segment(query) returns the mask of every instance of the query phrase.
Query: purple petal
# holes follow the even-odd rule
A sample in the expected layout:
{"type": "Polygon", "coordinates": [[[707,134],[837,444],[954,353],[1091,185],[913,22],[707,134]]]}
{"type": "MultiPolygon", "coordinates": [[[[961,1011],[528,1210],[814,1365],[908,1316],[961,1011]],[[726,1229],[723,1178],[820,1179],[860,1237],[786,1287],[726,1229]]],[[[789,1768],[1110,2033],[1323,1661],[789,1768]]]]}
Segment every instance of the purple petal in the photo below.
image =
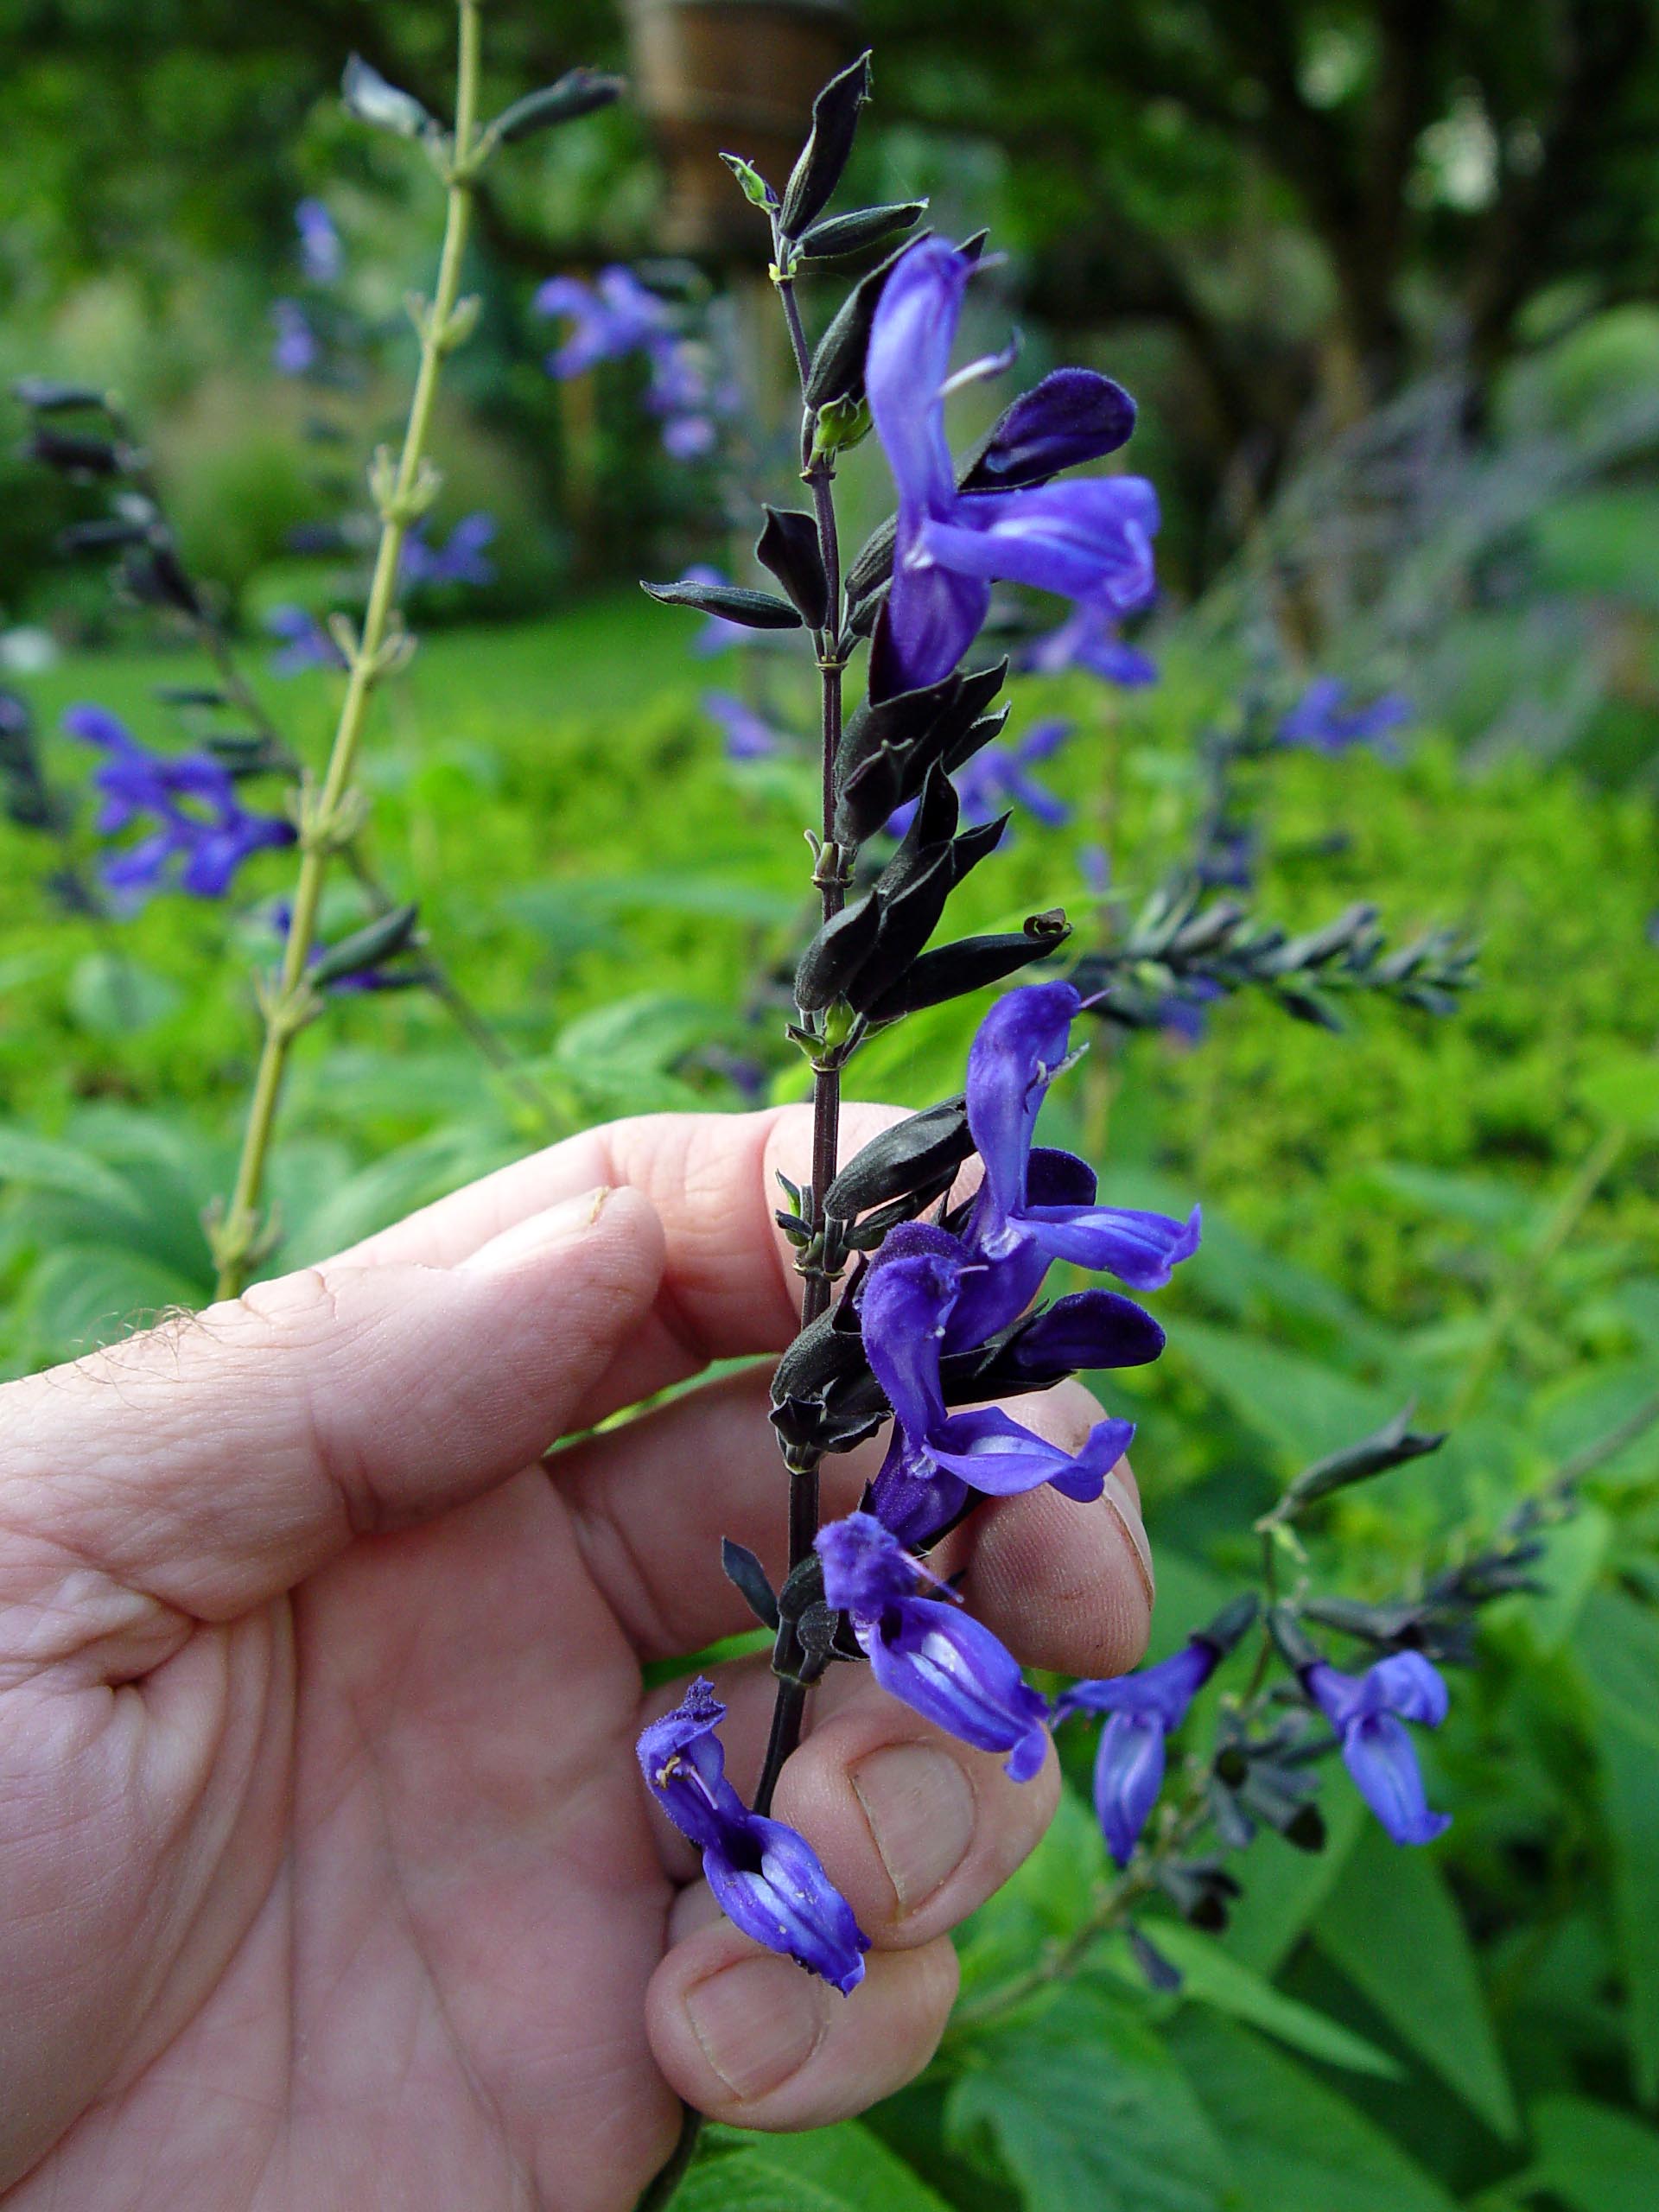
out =
{"type": "Polygon", "coordinates": [[[1428,1806],[1416,1751],[1402,1722],[1389,1713],[1364,1714],[1342,1732],[1342,1755],[1360,1795],[1390,1838],[1397,1844],[1421,1846],[1432,1841],[1450,1826],[1450,1816],[1434,1812],[1428,1806]]]}
{"type": "Polygon", "coordinates": [[[889,1605],[914,1593],[918,1580],[918,1565],[894,1535],[873,1514],[860,1510],[820,1529],[814,1542],[823,1566],[825,1597],[831,1605],[865,1618],[877,1618],[889,1605]]]}
{"type": "Polygon", "coordinates": [[[1173,1268],[1197,1250],[1200,1236],[1200,1210],[1196,1206],[1185,1224],[1156,1213],[1105,1207],[1042,1206],[1025,1209],[1018,1226],[1052,1257],[1065,1259],[1091,1269],[1109,1272],[1135,1288],[1148,1291],[1167,1284],[1173,1268]]]}
{"type": "Polygon", "coordinates": [[[1361,1679],[1361,1712],[1367,1713],[1390,1712],[1405,1719],[1432,1726],[1442,1725],[1449,1709],[1449,1694],[1444,1677],[1421,1653],[1407,1651],[1389,1656],[1370,1667],[1361,1679]]]}
{"type": "Polygon", "coordinates": [[[884,1255],[871,1268],[861,1295],[861,1317],[866,1355],[903,1428],[916,1440],[929,1436],[944,1418],[944,1404],[938,1379],[944,1329],[957,1300],[962,1263],[937,1251],[893,1258],[884,1255]]]}
{"type": "Polygon", "coordinates": [[[61,726],[67,734],[81,741],[109,752],[147,759],[124,723],[111,712],[92,702],[79,702],[66,709],[61,717],[61,726]]]}
{"type": "Polygon", "coordinates": [[[1074,1455],[1024,1427],[1000,1408],[989,1407],[952,1415],[931,1434],[926,1446],[931,1457],[979,1491],[999,1496],[1020,1494],[1047,1482],[1065,1497],[1087,1503],[1101,1495],[1105,1475],[1124,1454],[1134,1437],[1134,1423],[1109,1419],[1094,1426],[1080,1451],[1074,1455]]]}
{"type": "Polygon", "coordinates": [[[1165,1729],[1154,1715],[1124,1711],[1113,1713],[1103,1729],[1095,1767],[1094,1790],[1096,1814],[1109,1851],[1120,1868],[1128,1862],[1161,1789],[1166,1767],[1165,1729]]]}
{"type": "Polygon", "coordinates": [[[1062,1368],[1087,1371],[1147,1364],[1160,1357],[1166,1339],[1160,1325],[1133,1300],[1116,1293],[1093,1289],[1060,1298],[1021,1333],[1014,1351],[1015,1361],[1034,1372],[1062,1368]]]}
{"type": "Polygon", "coordinates": [[[1047,828],[1064,827],[1071,818],[1071,807],[1012,766],[1006,779],[1007,795],[1047,828]]]}
{"type": "Polygon", "coordinates": [[[985,579],[1024,583],[1074,598],[1103,597],[1122,612],[1141,603],[1154,582],[1151,538],[1160,521],[1156,493],[1142,478],[1120,477],[1085,480],[981,500],[959,499],[948,519],[930,519],[920,529],[923,551],[945,568],[985,579]]]}
{"type": "Polygon", "coordinates": [[[1076,731],[1076,723],[1064,717],[1047,717],[1035,723],[1016,747],[1014,758],[1021,765],[1027,765],[1052,758],[1065,746],[1076,731]]]}
{"type": "Polygon", "coordinates": [[[946,512],[957,499],[955,477],[944,431],[941,388],[945,380],[972,263],[943,239],[922,239],[903,256],[885,283],[873,322],[866,365],[866,386],[871,413],[898,488],[902,527],[905,511],[946,512]]]}
{"type": "Polygon", "coordinates": [[[790,1957],[848,1995],[864,1977],[863,1953],[870,1947],[845,1898],[834,1888],[811,1847],[797,1832],[768,1817],[750,1814],[703,1850],[703,1869],[715,1899],[735,1926],[766,1948],[790,1957]]]}
{"type": "Polygon", "coordinates": [[[970,1496],[969,1484],[938,1466],[924,1451],[910,1446],[901,1429],[894,1428],[884,1461],[870,1487],[864,1509],[889,1531],[907,1553],[916,1554],[930,1547],[957,1518],[970,1496]]]}
{"type": "Polygon", "coordinates": [[[871,681],[873,696],[887,697],[940,681],[957,666],[982,626],[990,606],[990,584],[931,564],[919,547],[918,526],[901,516],[892,586],[878,620],[871,681]]]}
{"type": "Polygon", "coordinates": [[[1027,1781],[1039,1770],[1047,1755],[1046,1703],[1025,1681],[1019,1665],[985,1625],[942,1603],[912,1598],[899,1600],[879,1623],[855,1621],[855,1631],[881,1687],[948,1732],[982,1750],[1007,1752],[1006,1770],[1014,1781],[1027,1781]]]}
{"type": "Polygon", "coordinates": [[[1112,1678],[1086,1679],[1075,1683],[1055,1700],[1056,1723],[1078,1712],[1138,1714],[1156,1717],[1166,1732],[1179,1726],[1198,1691],[1214,1673],[1220,1656],[1213,1645],[1192,1638],[1167,1659],[1131,1674],[1112,1678]]]}
{"type": "Polygon", "coordinates": [[[1004,995],[984,1016],[969,1052],[966,1087],[969,1127],[985,1166],[990,1219],[984,1249],[995,1252],[999,1230],[1018,1209],[1025,1198],[1027,1160],[1039,1110],[1052,1074],[1065,1057],[1071,1025],[1081,1002],[1076,989],[1066,982],[1027,986],[1004,995]]]}
{"type": "Polygon", "coordinates": [[[1084,368],[1068,367],[1053,372],[1010,405],[995,426],[983,451],[963,484],[965,492],[982,493],[1035,484],[1074,467],[1084,465],[1121,448],[1132,434],[1137,410],[1128,393],[1108,378],[1084,368]]]}

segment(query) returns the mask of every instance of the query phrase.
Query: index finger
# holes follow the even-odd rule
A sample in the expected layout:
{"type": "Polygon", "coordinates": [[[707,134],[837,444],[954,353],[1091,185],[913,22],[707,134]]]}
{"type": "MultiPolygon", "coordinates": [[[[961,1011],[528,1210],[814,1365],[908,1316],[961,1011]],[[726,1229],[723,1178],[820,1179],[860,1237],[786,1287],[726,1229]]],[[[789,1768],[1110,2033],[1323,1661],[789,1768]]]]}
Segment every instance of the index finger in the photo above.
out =
{"type": "MultiPolygon", "coordinates": [[[[787,1243],[774,1223],[780,1173],[798,1184],[808,1178],[811,1152],[812,1110],[804,1103],[741,1115],[661,1115],[613,1122],[528,1157],[423,1210],[340,1256],[352,1264],[411,1261],[443,1267],[454,1265],[512,1226],[569,1196],[601,1186],[633,1188],[651,1201],[664,1227],[667,1258],[657,1303],[595,1386],[583,1411],[589,1422],[695,1376],[714,1361],[783,1351],[799,1327],[801,1286],[787,1243]]],[[[899,1109],[851,1103],[843,1113],[842,1159],[899,1116],[899,1109]]]]}

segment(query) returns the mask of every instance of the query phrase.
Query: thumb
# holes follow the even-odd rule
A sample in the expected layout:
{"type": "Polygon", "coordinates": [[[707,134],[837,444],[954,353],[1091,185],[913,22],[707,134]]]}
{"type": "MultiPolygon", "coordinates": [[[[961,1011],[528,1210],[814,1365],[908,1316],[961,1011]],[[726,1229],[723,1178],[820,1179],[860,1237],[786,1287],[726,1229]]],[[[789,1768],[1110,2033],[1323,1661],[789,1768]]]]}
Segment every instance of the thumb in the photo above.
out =
{"type": "Polygon", "coordinates": [[[591,1192],[521,1222],[454,1267],[327,1264],[257,1286],[243,1295],[0,1392],[0,1528],[202,1619],[231,1618],[294,1586],[356,1537],[416,1522],[479,1496],[533,1462],[551,1443],[656,1297],[664,1255],[655,1210],[637,1192],[591,1192]]]}

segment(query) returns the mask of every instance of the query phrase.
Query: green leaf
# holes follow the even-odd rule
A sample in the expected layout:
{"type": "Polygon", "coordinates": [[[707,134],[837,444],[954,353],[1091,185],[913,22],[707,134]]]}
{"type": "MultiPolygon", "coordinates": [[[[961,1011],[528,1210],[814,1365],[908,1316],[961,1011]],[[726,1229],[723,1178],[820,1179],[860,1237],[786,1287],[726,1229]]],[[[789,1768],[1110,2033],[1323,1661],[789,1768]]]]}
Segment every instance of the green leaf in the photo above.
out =
{"type": "Polygon", "coordinates": [[[1592,1689],[1592,1733],[1600,1766],[1602,1796],[1614,1854],[1613,1908],[1620,1935],[1621,1963],[1628,1987],[1627,2018],[1637,2088],[1644,2101],[1659,2093],[1659,1708],[1656,1707],[1655,1684],[1659,1681],[1659,1614],[1618,1592],[1597,1591],[1583,1609],[1575,1646],[1592,1689]]]}
{"type": "Polygon", "coordinates": [[[967,2155],[975,2143],[989,2139],[1033,2212],[1217,2212],[1224,2202],[1224,2162],[1199,2105],[1164,2043],[1125,2006],[1098,1989],[1073,1985],[1040,2012],[965,2049],[963,2074],[948,2094],[945,2122],[948,2139],[967,2155]]]}
{"type": "Polygon", "coordinates": [[[1363,2037],[1312,2007],[1281,1993],[1203,1933],[1179,1922],[1160,1919],[1146,1929],[1152,1942],[1182,1974],[1182,1995],[1260,2029],[1304,2054],[1333,2066],[1389,2079],[1399,2079],[1404,2071],[1396,2060],[1363,2037]]]}
{"type": "Polygon", "coordinates": [[[1437,1862],[1422,1850],[1396,1847],[1375,1826],[1368,1823],[1337,1887],[1319,1916],[1315,1931],[1319,1944],[1383,2017],[1405,2044],[1423,2058],[1497,2134],[1511,2140],[1519,2132],[1519,2119],[1466,1933],[1437,1862]]]}
{"type": "Polygon", "coordinates": [[[68,1007],[79,1026],[93,1034],[111,1036],[133,1035],[160,1022],[179,1005],[181,995],[176,984],[118,953],[99,952],[88,955],[77,964],[68,982],[68,1007]]]}
{"type": "Polygon", "coordinates": [[[640,993],[593,1009],[564,1026],[550,1058],[560,1067],[579,1071],[589,1063],[662,1071],[706,1039],[722,1020],[719,1011],[692,999],[661,993],[640,993]]]}
{"type": "Polygon", "coordinates": [[[26,1302],[29,1317],[48,1357],[72,1357],[122,1337],[136,1325],[148,1325],[163,1312],[195,1304],[198,1294],[195,1283],[137,1252],[70,1245],[48,1253],[29,1277],[26,1302]]]}
{"type": "Polygon", "coordinates": [[[1528,2190],[1548,2189],[1576,2212],[1653,2212],[1659,2201],[1659,2134],[1628,2114],[1580,2097],[1560,2094],[1541,2098],[1529,2113],[1538,2146],[1538,2160],[1523,2178],[1528,2190]]]}
{"type": "Polygon", "coordinates": [[[796,2136],[740,2136],[721,2129],[671,2198],[672,2212],[950,2212],[945,2202],[865,2127],[849,2122],[796,2136]]]}
{"type": "Polygon", "coordinates": [[[1020,1978],[1043,1947],[1075,1932],[1092,1906],[1094,1889],[1108,1872],[1104,1845],[1092,1809],[1074,1788],[1061,1790],[1054,1816],[1040,1843],[999,1890],[967,1921],[959,1939],[963,1993],[975,1994],[1020,1978]]]}
{"type": "Polygon", "coordinates": [[[1236,2184],[1236,2203],[1252,2212],[1452,2212],[1452,2202],[1434,2180],[1344,2101],[1243,2028],[1190,2011],[1179,2018],[1170,2039],[1227,2152],[1236,2184]]]}
{"type": "Polygon", "coordinates": [[[124,1214],[137,1214],[136,1196],[130,1185],[94,1155],[72,1144],[51,1141],[21,1130],[0,1129],[0,1184],[13,1183],[32,1190],[55,1192],[105,1205],[124,1214]]]}
{"type": "Polygon", "coordinates": [[[1571,1518],[1543,1532],[1545,1554],[1535,1570],[1542,1586],[1541,1593],[1527,1593],[1515,1602],[1524,1605],[1533,1640],[1541,1652],[1555,1652],[1570,1640],[1607,1555],[1613,1536],[1613,1522],[1598,1505],[1581,1503],[1571,1518]]]}
{"type": "Polygon", "coordinates": [[[1189,1363],[1231,1405],[1239,1417],[1298,1462],[1322,1458],[1371,1433],[1399,1409],[1395,1390],[1360,1384],[1338,1371],[1273,1343],[1184,1318],[1171,1343],[1171,1353],[1189,1363]]]}
{"type": "Polygon", "coordinates": [[[1147,1658],[1154,1662],[1172,1654],[1198,1629],[1211,1619],[1236,1592],[1236,1586],[1188,1555],[1160,1542],[1156,1560],[1156,1593],[1147,1658]]]}

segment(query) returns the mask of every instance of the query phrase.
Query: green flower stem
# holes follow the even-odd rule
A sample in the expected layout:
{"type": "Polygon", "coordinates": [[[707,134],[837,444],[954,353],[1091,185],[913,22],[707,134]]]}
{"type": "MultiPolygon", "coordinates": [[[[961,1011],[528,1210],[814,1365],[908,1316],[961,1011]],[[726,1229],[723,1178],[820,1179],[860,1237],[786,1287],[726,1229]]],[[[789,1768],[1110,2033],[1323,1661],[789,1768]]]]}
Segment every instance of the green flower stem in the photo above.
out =
{"type": "MultiPolygon", "coordinates": [[[[442,962],[424,950],[423,985],[550,1136],[559,1134],[559,1124],[550,1103],[442,962]]],[[[191,624],[198,645],[212,662],[226,694],[239,707],[285,767],[295,766],[280,731],[244,674],[223,629],[211,614],[205,612],[191,624]]],[[[355,836],[341,849],[341,858],[377,917],[390,912],[396,902],[363,850],[360,838],[355,836]]]]}
{"type": "Polygon", "coordinates": [[[479,0],[461,0],[455,128],[447,166],[446,221],[435,296],[418,318],[422,350],[400,456],[389,485],[376,481],[383,525],[361,632],[352,652],[345,695],[321,786],[301,791],[301,861],[279,980],[264,1003],[264,1032],[232,1196],[213,1232],[219,1297],[238,1295],[260,1254],[260,1209],[265,1170],[291,1044],[315,1007],[306,977],[329,859],[350,845],[359,819],[351,785],[370,695],[396,658],[398,639],[392,628],[398,569],[408,530],[420,513],[430,477],[426,454],[443,360],[457,341],[453,326],[477,181],[474,162],[480,44],[479,0]]]}

